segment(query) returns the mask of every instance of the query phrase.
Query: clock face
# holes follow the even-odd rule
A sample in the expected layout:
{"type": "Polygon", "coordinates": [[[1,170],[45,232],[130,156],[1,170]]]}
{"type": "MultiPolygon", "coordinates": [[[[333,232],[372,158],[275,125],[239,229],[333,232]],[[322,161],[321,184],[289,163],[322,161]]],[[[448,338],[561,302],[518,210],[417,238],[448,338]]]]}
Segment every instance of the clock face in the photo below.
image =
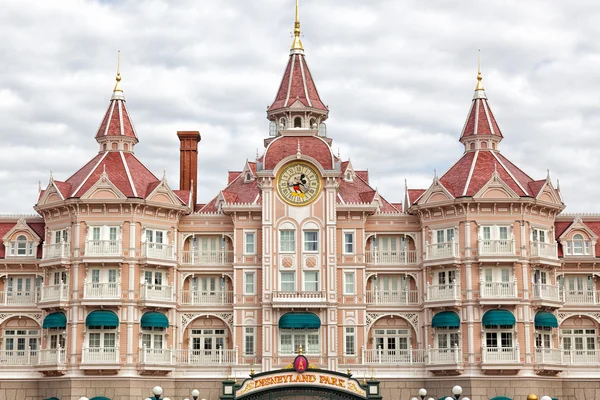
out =
{"type": "Polygon", "coordinates": [[[302,162],[294,162],[283,167],[278,176],[277,181],[277,189],[280,196],[286,203],[295,206],[303,206],[309,204],[317,198],[321,188],[321,179],[316,169],[309,164],[302,162]]]}

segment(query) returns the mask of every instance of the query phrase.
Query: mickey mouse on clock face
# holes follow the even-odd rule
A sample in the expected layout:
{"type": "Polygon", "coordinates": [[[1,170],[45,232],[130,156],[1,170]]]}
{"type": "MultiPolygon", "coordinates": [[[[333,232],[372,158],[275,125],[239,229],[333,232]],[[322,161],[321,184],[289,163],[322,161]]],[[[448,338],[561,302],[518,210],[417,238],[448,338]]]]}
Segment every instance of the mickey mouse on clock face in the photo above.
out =
{"type": "Polygon", "coordinates": [[[305,197],[305,192],[309,190],[309,188],[307,185],[306,174],[298,174],[291,177],[288,182],[288,186],[293,188],[292,195],[295,196],[305,197]]]}

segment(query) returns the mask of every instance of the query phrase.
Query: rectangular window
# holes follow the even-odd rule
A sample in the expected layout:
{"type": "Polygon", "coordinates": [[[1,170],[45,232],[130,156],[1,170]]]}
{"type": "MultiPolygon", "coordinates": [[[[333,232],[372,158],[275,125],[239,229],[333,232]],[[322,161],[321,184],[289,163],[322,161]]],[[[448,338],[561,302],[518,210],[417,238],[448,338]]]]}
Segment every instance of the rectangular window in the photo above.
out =
{"type": "Polygon", "coordinates": [[[356,353],[356,343],[355,328],[353,327],[346,327],[345,330],[345,347],[344,351],[345,355],[355,355],[356,353]]]}
{"type": "Polygon", "coordinates": [[[115,227],[110,227],[109,230],[109,240],[112,241],[116,241],[117,239],[117,228],[115,227]]]}
{"type": "Polygon", "coordinates": [[[255,328],[251,327],[250,328],[246,327],[245,330],[244,352],[245,355],[250,356],[255,354],[255,350],[254,346],[255,340],[254,333],[254,329],[255,328]]]}
{"type": "Polygon", "coordinates": [[[281,272],[280,277],[281,275],[281,291],[285,291],[289,292],[296,291],[295,277],[295,273],[293,272],[281,272]]]}
{"type": "Polygon", "coordinates": [[[317,252],[318,250],[318,232],[316,231],[305,231],[304,234],[304,251],[307,252],[317,252]]]}
{"type": "Polygon", "coordinates": [[[292,335],[290,334],[281,334],[280,339],[280,350],[282,354],[292,354],[292,335]]]}
{"type": "Polygon", "coordinates": [[[503,240],[507,240],[508,238],[508,227],[499,227],[499,239],[503,240]]]}
{"type": "Polygon", "coordinates": [[[296,250],[295,241],[295,230],[280,230],[280,252],[293,252],[296,250]]]}
{"type": "Polygon", "coordinates": [[[344,294],[355,294],[355,273],[353,272],[345,272],[344,275],[344,294]]]}
{"type": "Polygon", "coordinates": [[[313,291],[315,292],[319,290],[319,274],[320,273],[311,271],[312,272],[305,272],[304,275],[304,290],[307,291],[313,291]]]}
{"type": "Polygon", "coordinates": [[[244,235],[244,254],[251,255],[256,254],[256,250],[255,241],[256,236],[255,232],[245,232],[244,235]]]}
{"type": "Polygon", "coordinates": [[[344,232],[343,235],[343,253],[346,254],[354,254],[354,232],[344,232]]]}
{"type": "Polygon", "coordinates": [[[253,272],[245,272],[244,275],[244,294],[248,295],[252,295],[255,294],[255,273],[253,272]]]}
{"type": "Polygon", "coordinates": [[[101,240],[100,239],[100,232],[101,228],[99,227],[93,227],[92,230],[92,240],[97,241],[101,240]]]}

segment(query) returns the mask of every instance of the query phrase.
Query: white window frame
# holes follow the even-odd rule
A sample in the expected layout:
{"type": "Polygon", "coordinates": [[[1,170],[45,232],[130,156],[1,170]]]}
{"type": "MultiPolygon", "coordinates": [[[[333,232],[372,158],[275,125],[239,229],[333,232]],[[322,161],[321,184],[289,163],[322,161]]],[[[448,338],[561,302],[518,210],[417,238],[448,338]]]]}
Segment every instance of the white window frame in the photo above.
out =
{"type": "Polygon", "coordinates": [[[141,329],[141,334],[140,339],[141,337],[140,347],[145,348],[151,350],[164,350],[167,343],[166,342],[165,332],[166,330],[165,328],[157,327],[141,329]],[[145,337],[150,339],[150,346],[144,347],[144,341],[145,337]],[[161,347],[155,347],[156,341],[155,337],[160,337],[161,347]]]}
{"type": "Polygon", "coordinates": [[[280,291],[285,292],[296,292],[297,290],[297,281],[296,272],[294,271],[280,271],[279,280],[279,285],[280,291]],[[283,283],[290,284],[289,280],[285,282],[284,283],[283,278],[284,275],[293,277],[293,279],[291,283],[293,286],[292,290],[283,289],[283,283]]]}
{"type": "Polygon", "coordinates": [[[303,251],[306,253],[317,253],[319,250],[319,231],[317,230],[308,229],[302,231],[303,245],[303,251]],[[316,240],[314,241],[307,241],[306,234],[309,233],[315,233],[316,235],[316,240]],[[314,244],[312,243],[316,244],[316,249],[314,250],[310,249],[307,249],[307,243],[314,244]]]}
{"type": "Polygon", "coordinates": [[[279,230],[279,252],[282,253],[295,253],[296,251],[296,230],[294,229],[283,229],[279,230]],[[284,246],[284,243],[282,239],[282,234],[283,232],[287,232],[285,233],[291,232],[292,236],[291,246],[292,248],[291,250],[287,249],[287,248],[290,243],[289,241],[286,241],[286,246],[284,246]],[[284,247],[286,247],[285,251],[284,247]]]}
{"type": "Polygon", "coordinates": [[[150,243],[160,245],[168,245],[168,231],[163,229],[159,229],[147,228],[145,230],[144,237],[143,239],[145,243],[150,243]],[[157,242],[157,233],[161,233],[161,242],[157,242]],[[148,240],[149,232],[152,240],[148,242],[148,240]]]}
{"type": "Polygon", "coordinates": [[[535,243],[550,243],[549,233],[549,229],[545,228],[537,227],[532,227],[531,232],[531,241],[535,243]],[[539,240],[542,235],[544,240],[539,240]]]}
{"type": "Polygon", "coordinates": [[[343,274],[343,294],[346,295],[355,295],[356,293],[356,272],[354,271],[344,271],[343,274]],[[351,281],[352,289],[348,291],[348,284],[351,283],[347,281],[348,277],[352,277],[352,283],[351,281]]]}
{"type": "Polygon", "coordinates": [[[67,228],[62,228],[64,229],[59,229],[51,231],[51,237],[49,241],[49,242],[53,244],[68,243],[69,241],[69,229],[67,228]]]}
{"type": "Polygon", "coordinates": [[[256,331],[254,327],[244,327],[244,356],[254,356],[256,353],[256,331]]]}
{"type": "Polygon", "coordinates": [[[304,291],[313,292],[318,292],[320,289],[320,276],[319,271],[309,270],[311,271],[303,271],[303,289],[304,291]],[[307,287],[307,283],[312,283],[316,284],[316,289],[311,289],[310,291],[307,287]],[[314,274],[316,278],[315,280],[308,280],[306,276],[310,274],[314,274]]]}
{"type": "Polygon", "coordinates": [[[356,328],[354,327],[344,327],[344,355],[350,356],[354,356],[357,355],[356,348],[357,341],[356,340],[356,328]],[[352,351],[349,351],[348,346],[348,340],[351,339],[352,341],[352,347],[353,347],[352,351]]]}
{"type": "Polygon", "coordinates": [[[342,233],[342,254],[347,255],[352,255],[356,253],[356,231],[354,230],[343,230],[342,233]],[[347,247],[348,245],[352,245],[351,251],[347,251],[347,247]],[[351,241],[347,241],[347,237],[351,237],[351,241]]]}
{"type": "Polygon", "coordinates": [[[297,354],[300,346],[302,346],[303,354],[308,354],[317,355],[321,354],[321,344],[320,329],[300,329],[294,330],[282,329],[279,333],[279,353],[282,355],[290,355],[297,354]],[[284,351],[282,339],[287,336],[291,337],[291,349],[284,351]],[[316,338],[318,342],[318,353],[313,347],[309,345],[309,340],[316,338]]]}
{"type": "Polygon", "coordinates": [[[453,228],[449,228],[439,229],[433,230],[433,234],[432,237],[434,241],[435,239],[435,244],[449,243],[457,241],[456,240],[456,235],[455,228],[451,227],[453,228]],[[439,240],[440,237],[444,240],[440,242],[439,240]]]}
{"type": "Polygon", "coordinates": [[[255,255],[256,253],[256,239],[257,235],[255,230],[251,231],[244,231],[244,235],[243,252],[244,255],[255,255]],[[252,236],[252,243],[249,243],[248,238],[252,236]],[[252,250],[250,252],[248,249],[249,244],[250,245],[252,246],[252,250]]]}
{"type": "Polygon", "coordinates": [[[256,271],[244,271],[244,295],[255,295],[256,293],[256,271]],[[251,291],[247,289],[250,284],[251,286],[251,291]],[[252,277],[251,282],[249,281],[249,277],[252,277]]]}

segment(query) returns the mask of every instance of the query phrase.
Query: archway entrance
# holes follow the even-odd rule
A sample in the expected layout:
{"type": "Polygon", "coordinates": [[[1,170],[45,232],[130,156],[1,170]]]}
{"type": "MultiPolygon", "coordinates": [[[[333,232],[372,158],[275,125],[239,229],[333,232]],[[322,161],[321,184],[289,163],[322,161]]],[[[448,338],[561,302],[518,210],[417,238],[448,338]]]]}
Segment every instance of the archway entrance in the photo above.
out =
{"type": "Polygon", "coordinates": [[[290,399],[299,400],[364,400],[364,398],[350,394],[325,388],[297,388],[275,389],[267,390],[242,397],[239,399],[250,400],[286,400],[290,399]]]}

